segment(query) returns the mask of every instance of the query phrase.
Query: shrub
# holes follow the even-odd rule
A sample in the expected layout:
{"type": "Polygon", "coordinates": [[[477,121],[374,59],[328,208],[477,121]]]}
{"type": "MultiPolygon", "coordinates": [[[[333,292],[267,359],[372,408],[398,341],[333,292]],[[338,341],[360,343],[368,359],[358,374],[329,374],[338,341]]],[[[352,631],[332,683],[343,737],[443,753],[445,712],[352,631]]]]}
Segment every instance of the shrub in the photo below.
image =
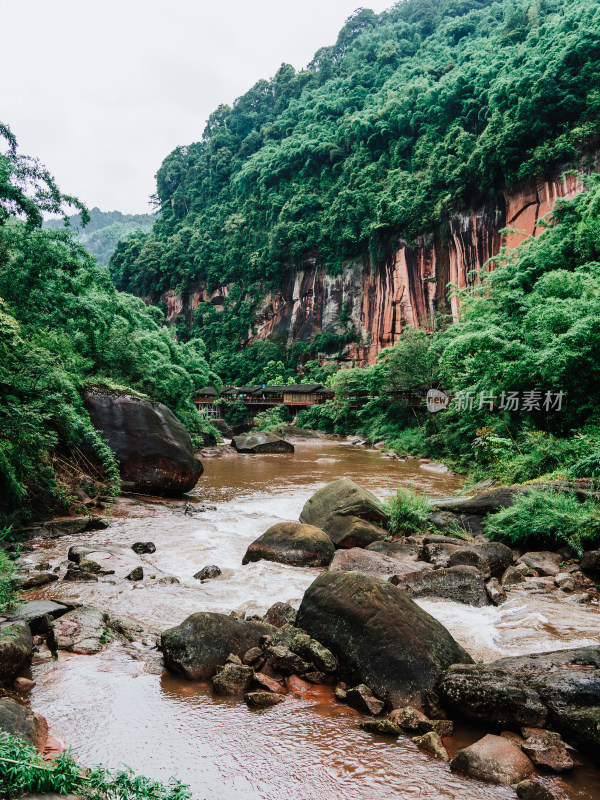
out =
{"type": "Polygon", "coordinates": [[[418,494],[412,490],[404,487],[399,487],[383,505],[388,515],[388,528],[391,533],[409,535],[417,532],[424,527],[431,510],[426,497],[418,494]]]}
{"type": "Polygon", "coordinates": [[[277,405],[263,412],[259,412],[256,416],[255,421],[255,426],[257,430],[268,432],[282,432],[284,427],[290,423],[292,416],[285,405],[277,405]]]}
{"type": "Polygon", "coordinates": [[[511,546],[528,549],[532,547],[549,549],[567,545],[578,555],[600,543],[600,506],[590,498],[580,502],[574,493],[555,490],[536,490],[518,495],[512,505],[494,514],[488,516],[485,523],[486,534],[492,539],[502,541],[511,546]]]}

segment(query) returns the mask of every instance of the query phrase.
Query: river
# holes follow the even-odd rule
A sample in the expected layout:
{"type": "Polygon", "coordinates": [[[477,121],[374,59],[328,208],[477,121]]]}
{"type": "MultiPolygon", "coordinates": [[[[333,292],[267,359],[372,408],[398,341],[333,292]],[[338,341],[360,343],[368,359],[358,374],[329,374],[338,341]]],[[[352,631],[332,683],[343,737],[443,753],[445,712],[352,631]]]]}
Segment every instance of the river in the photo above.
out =
{"type": "MultiPolygon", "coordinates": [[[[513,789],[488,785],[453,775],[447,766],[423,753],[406,737],[395,742],[358,730],[359,714],[334,700],[330,687],[315,687],[310,696],[295,696],[271,710],[253,711],[237,700],[213,696],[208,686],[148,672],[115,644],[96,657],[61,653],[58,661],[35,666],[32,707],[48,718],[53,734],[68,743],[81,762],[116,767],[124,763],[145,774],[164,780],[174,774],[193,788],[195,798],[209,800],[383,800],[389,798],[443,798],[447,800],[473,800],[515,797],[513,789]]],[[[177,624],[194,611],[262,613],[277,600],[296,604],[319,571],[262,562],[240,566],[247,545],[276,522],[297,519],[304,503],[318,487],[340,477],[350,477],[382,498],[397,485],[409,485],[432,496],[442,496],[460,488],[461,478],[447,474],[435,464],[387,459],[380,452],[333,438],[297,439],[294,455],[227,455],[205,459],[205,472],[188,503],[129,498],[116,504],[112,525],[106,530],[37,543],[30,561],[60,564],[72,544],[129,545],[137,541],[154,541],[157,553],[144,557],[147,580],[131,584],[105,578],[96,583],[53,583],[30,594],[34,597],[76,601],[135,617],[156,632],[177,624]],[[192,576],[206,564],[217,564],[224,572],[219,578],[200,584],[192,576]],[[153,569],[178,577],[179,584],[161,584],[150,578],[153,569]]],[[[498,657],[598,643],[598,608],[544,594],[515,591],[502,607],[473,608],[444,601],[418,601],[427,611],[440,620],[473,656],[488,661],[498,657]]],[[[569,777],[551,782],[567,799],[600,800],[600,773],[586,762],[569,777]]],[[[448,746],[451,753],[486,732],[460,727],[448,746]]]]}

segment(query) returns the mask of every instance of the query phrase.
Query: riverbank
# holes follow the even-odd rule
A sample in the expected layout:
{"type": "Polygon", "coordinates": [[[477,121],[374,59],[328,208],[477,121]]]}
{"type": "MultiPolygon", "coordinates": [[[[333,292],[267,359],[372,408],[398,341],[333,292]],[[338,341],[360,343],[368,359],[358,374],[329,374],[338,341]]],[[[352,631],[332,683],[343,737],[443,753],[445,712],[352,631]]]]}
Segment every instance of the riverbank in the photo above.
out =
{"type": "MultiPolygon", "coordinates": [[[[311,696],[296,694],[278,707],[262,712],[252,712],[237,700],[214,695],[209,686],[147,671],[147,650],[128,646],[114,638],[96,656],[59,652],[59,659],[34,664],[32,706],[50,720],[53,733],[68,743],[83,763],[129,764],[139,771],[164,780],[174,773],[193,788],[196,797],[273,799],[285,793],[296,798],[369,800],[376,796],[405,798],[416,794],[461,799],[514,797],[513,791],[458,777],[420,751],[407,737],[394,742],[358,730],[358,713],[333,699],[331,687],[314,687],[311,696]]],[[[118,502],[109,529],[32,543],[35,551],[24,556],[31,563],[47,563],[65,573],[68,549],[74,546],[130,548],[136,541],[153,541],[156,552],[134,557],[146,566],[144,581],[128,582],[122,574],[106,575],[93,582],[56,582],[27,594],[37,598],[54,597],[137,618],[152,633],[180,623],[188,614],[203,610],[250,615],[263,612],[274,602],[291,600],[296,606],[319,571],[262,561],[241,567],[242,556],[250,543],[276,522],[298,518],[304,503],[319,487],[339,477],[350,477],[383,498],[392,487],[411,484],[436,496],[448,495],[461,486],[461,478],[434,471],[432,463],[384,459],[378,451],[338,440],[297,441],[294,455],[233,456],[205,460],[205,473],[191,499],[172,501],[130,496],[118,502]],[[209,563],[223,569],[220,577],[201,583],[192,576],[209,563]],[[158,583],[161,572],[176,578],[180,583],[158,583]]],[[[503,656],[597,643],[597,608],[579,604],[557,592],[528,592],[515,588],[501,607],[475,608],[441,600],[419,600],[418,604],[442,622],[473,657],[488,662],[503,656]]],[[[600,798],[596,769],[585,765],[566,780],[566,797],[600,798]]],[[[476,740],[484,731],[468,724],[448,744],[451,755],[461,746],[476,740]]]]}

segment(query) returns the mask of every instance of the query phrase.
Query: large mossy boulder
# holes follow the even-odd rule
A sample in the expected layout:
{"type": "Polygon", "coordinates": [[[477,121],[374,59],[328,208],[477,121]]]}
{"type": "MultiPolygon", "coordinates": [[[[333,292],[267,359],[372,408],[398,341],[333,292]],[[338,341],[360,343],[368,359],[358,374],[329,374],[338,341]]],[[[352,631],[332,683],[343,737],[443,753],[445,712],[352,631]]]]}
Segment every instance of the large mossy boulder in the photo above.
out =
{"type": "Polygon", "coordinates": [[[93,424],[102,434],[117,459],[123,481],[133,483],[137,492],[167,496],[182,494],[194,488],[203,470],[202,463],[195,457],[190,436],[183,425],[165,405],[132,395],[95,389],[90,389],[84,395],[83,401],[93,424]]]}
{"type": "Polygon", "coordinates": [[[471,657],[453,638],[446,628],[421,608],[401,590],[389,583],[359,572],[326,572],[319,576],[306,591],[299,610],[297,625],[330,650],[337,657],[343,679],[351,685],[363,682],[390,707],[414,706],[420,709],[427,708],[440,674],[453,663],[472,663],[471,657]]]}
{"type": "Polygon", "coordinates": [[[381,528],[387,524],[387,516],[381,504],[373,494],[348,478],[342,478],[328,484],[317,491],[305,504],[300,515],[300,521],[320,528],[328,534],[336,547],[364,547],[385,537],[386,531],[381,528]]]}
{"type": "Polygon", "coordinates": [[[28,624],[22,621],[4,623],[0,627],[0,687],[5,687],[10,684],[22,665],[32,655],[33,643],[31,632],[28,624]]]}
{"type": "Polygon", "coordinates": [[[262,535],[249,545],[241,564],[264,560],[272,561],[294,566],[313,567],[320,567],[327,566],[333,557],[335,550],[334,546],[329,537],[323,531],[316,527],[298,522],[283,522],[275,525],[270,528],[262,535]]]}
{"type": "Polygon", "coordinates": [[[232,442],[233,446],[237,452],[254,454],[257,453],[294,453],[294,445],[273,433],[258,432],[247,434],[241,434],[233,437],[232,442]]]}
{"type": "Polygon", "coordinates": [[[165,631],[161,634],[161,647],[167,669],[190,680],[206,680],[213,676],[217,667],[224,664],[230,654],[242,656],[252,648],[260,646],[262,637],[276,632],[276,628],[268,624],[244,620],[223,614],[208,612],[200,612],[191,615],[179,625],[165,631]]]}

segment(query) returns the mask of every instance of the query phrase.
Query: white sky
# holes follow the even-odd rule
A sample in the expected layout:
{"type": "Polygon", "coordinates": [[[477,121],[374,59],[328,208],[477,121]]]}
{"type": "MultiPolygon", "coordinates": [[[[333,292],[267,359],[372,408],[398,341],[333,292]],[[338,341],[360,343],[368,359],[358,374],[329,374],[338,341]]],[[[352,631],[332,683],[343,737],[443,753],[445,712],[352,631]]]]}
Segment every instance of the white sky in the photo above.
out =
{"type": "MultiPolygon", "coordinates": [[[[144,0],[0,0],[2,43],[0,47],[0,119],[12,128],[22,153],[38,157],[54,175],[62,191],[76,195],[89,206],[132,213],[149,212],[148,197],[155,191],[154,176],[164,157],[176,146],[199,140],[208,116],[221,102],[230,104],[261,78],[271,78],[284,61],[299,69],[308,63],[317,49],[333,43],[346,18],[361,4],[361,0],[144,0]]],[[[394,0],[363,0],[364,6],[379,12],[392,5],[394,0]]]]}

